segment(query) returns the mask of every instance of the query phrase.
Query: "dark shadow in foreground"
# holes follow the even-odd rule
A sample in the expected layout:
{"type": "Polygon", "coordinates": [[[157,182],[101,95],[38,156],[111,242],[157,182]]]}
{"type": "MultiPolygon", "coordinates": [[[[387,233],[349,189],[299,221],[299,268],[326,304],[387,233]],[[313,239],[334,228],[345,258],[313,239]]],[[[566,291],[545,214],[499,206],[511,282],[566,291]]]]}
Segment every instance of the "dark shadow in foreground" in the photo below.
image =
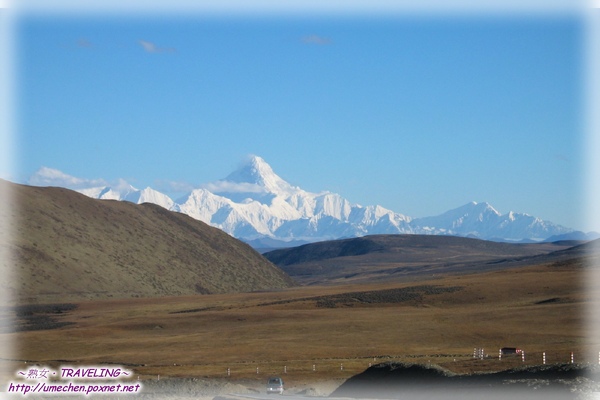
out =
{"type": "Polygon", "coordinates": [[[436,366],[424,366],[415,364],[395,363],[386,363],[373,366],[362,373],[349,379],[331,394],[330,397],[346,397],[364,399],[409,399],[413,400],[426,399],[484,399],[488,400],[505,399],[517,400],[524,399],[566,400],[591,398],[593,392],[600,392],[600,369],[572,364],[550,365],[538,366],[508,370],[499,372],[457,375],[436,366]]]}

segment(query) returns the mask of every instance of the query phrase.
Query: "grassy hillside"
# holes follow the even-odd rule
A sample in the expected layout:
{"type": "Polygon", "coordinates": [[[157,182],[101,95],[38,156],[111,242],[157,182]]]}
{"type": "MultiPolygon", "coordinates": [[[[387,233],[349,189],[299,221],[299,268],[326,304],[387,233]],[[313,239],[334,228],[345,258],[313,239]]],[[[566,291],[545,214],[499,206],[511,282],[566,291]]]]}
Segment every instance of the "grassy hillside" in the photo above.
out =
{"type": "Polygon", "coordinates": [[[2,181],[12,191],[13,207],[2,207],[0,218],[12,221],[12,237],[3,239],[11,252],[8,262],[14,273],[14,279],[2,281],[0,290],[10,291],[15,301],[29,303],[77,301],[85,299],[167,296],[198,294],[241,292],[278,289],[292,286],[293,282],[288,276],[247,245],[219,230],[185,215],[168,211],[156,205],[92,199],[78,193],[62,188],[42,188],[17,185],[2,181]]]}

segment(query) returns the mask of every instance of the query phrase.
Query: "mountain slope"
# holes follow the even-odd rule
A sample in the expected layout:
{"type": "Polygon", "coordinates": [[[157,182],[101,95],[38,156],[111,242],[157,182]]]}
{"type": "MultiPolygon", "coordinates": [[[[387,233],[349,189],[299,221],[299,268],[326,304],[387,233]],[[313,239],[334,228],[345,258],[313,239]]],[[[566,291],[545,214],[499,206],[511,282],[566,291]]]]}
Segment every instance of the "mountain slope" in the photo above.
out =
{"type": "Polygon", "coordinates": [[[9,290],[16,300],[28,302],[54,302],[98,298],[143,297],[254,291],[284,288],[293,284],[288,276],[257,253],[249,246],[214,228],[183,214],[172,212],[153,204],[136,205],[129,202],[94,200],[75,192],[60,188],[37,188],[1,182],[12,187],[15,208],[2,207],[2,213],[15,213],[12,239],[9,244],[12,255],[10,262],[16,275],[15,279],[2,282],[2,290],[9,290]]]}

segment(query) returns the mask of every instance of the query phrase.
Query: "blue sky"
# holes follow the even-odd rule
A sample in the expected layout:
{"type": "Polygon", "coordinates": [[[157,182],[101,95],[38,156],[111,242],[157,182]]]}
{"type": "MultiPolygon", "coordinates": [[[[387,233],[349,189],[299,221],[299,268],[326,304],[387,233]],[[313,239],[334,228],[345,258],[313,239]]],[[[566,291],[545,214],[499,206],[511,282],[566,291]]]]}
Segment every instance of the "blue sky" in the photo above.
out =
{"type": "Polygon", "coordinates": [[[576,229],[588,229],[584,222],[584,68],[583,23],[577,15],[424,17],[365,15],[205,15],[194,13],[186,17],[180,15],[24,16],[16,23],[16,162],[13,180],[24,183],[43,165],[83,179],[126,180],[140,189],[148,186],[167,192],[172,187],[194,187],[226,177],[249,153],[263,157],[283,179],[308,191],[334,191],[354,203],[379,205],[413,217],[433,216],[471,201],[488,201],[501,212],[524,212],[576,229]]]}

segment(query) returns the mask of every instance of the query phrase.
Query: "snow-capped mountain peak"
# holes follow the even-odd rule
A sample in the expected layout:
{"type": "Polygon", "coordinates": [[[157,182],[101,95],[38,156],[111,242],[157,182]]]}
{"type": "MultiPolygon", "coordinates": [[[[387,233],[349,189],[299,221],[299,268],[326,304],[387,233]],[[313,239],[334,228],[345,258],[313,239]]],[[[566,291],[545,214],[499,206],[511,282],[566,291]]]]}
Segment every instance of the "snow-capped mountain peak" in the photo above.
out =
{"type": "MultiPolygon", "coordinates": [[[[137,203],[150,202],[171,210],[183,213],[212,225],[240,239],[248,241],[268,238],[286,242],[301,240],[310,242],[373,234],[428,234],[470,236],[486,239],[520,240],[527,239],[543,240],[549,237],[574,232],[572,230],[526,214],[511,212],[503,215],[486,202],[472,202],[434,217],[412,218],[376,205],[363,206],[352,203],[338,194],[329,192],[311,193],[292,185],[276,174],[268,163],[259,156],[251,156],[236,170],[222,180],[203,185],[175,202],[167,196],[150,188],[138,190],[123,180],[112,186],[100,186],[97,181],[86,188],[81,187],[82,180],[70,176],[70,181],[76,181],[80,192],[94,198],[124,200],[137,203]]],[[[54,170],[49,173],[43,170],[47,182],[48,175],[61,177],[66,175],[54,170]]]]}
{"type": "Polygon", "coordinates": [[[149,187],[141,190],[136,190],[128,193],[123,199],[124,200],[139,204],[144,203],[151,203],[159,205],[167,209],[171,209],[175,204],[173,200],[168,196],[149,187]]]}
{"type": "MultiPolygon", "coordinates": [[[[236,183],[242,185],[256,185],[256,192],[260,187],[264,192],[281,195],[289,195],[298,190],[288,183],[275,173],[269,164],[259,156],[253,155],[235,171],[228,175],[222,182],[236,183]]],[[[239,186],[248,188],[251,186],[239,186]]]]}
{"type": "Polygon", "coordinates": [[[524,239],[541,240],[551,236],[556,232],[569,233],[573,230],[522,213],[510,212],[503,215],[486,202],[480,203],[472,202],[465,205],[446,212],[438,216],[419,218],[412,221],[418,231],[425,228],[429,233],[463,236],[472,236],[484,239],[520,240],[524,239]]]}
{"type": "Polygon", "coordinates": [[[103,186],[85,188],[83,189],[78,189],[79,192],[88,196],[100,199],[119,200],[123,200],[129,196],[135,195],[135,193],[140,191],[125,181],[121,179],[116,184],[103,186]]]}
{"type": "Polygon", "coordinates": [[[150,203],[159,205],[164,208],[168,209],[172,209],[175,203],[170,197],[149,187],[141,190],[134,187],[123,180],[120,180],[116,185],[110,186],[93,187],[82,189],[77,189],[77,191],[89,197],[108,200],[119,200],[126,201],[138,204],[145,203],[150,203]]]}

